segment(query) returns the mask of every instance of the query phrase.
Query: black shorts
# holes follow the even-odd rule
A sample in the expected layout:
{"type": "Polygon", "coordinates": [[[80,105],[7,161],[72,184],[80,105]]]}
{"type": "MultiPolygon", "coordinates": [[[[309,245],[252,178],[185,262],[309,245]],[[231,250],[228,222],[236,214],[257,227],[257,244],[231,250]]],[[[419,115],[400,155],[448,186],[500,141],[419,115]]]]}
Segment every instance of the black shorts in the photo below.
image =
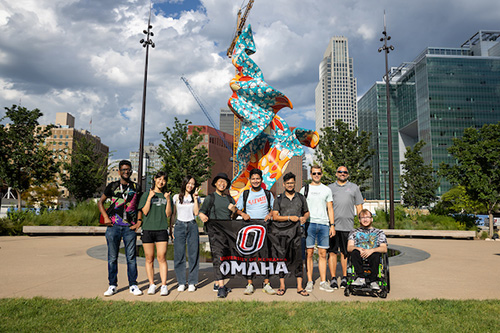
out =
{"type": "Polygon", "coordinates": [[[330,246],[328,250],[329,253],[333,253],[338,254],[339,252],[345,255],[346,257],[347,253],[347,247],[348,237],[350,233],[349,231],[336,231],[336,233],[334,237],[330,238],[330,246]]]}
{"type": "Polygon", "coordinates": [[[141,240],[142,238],[142,243],[149,243],[164,242],[168,242],[168,230],[143,230],[141,240]]]}

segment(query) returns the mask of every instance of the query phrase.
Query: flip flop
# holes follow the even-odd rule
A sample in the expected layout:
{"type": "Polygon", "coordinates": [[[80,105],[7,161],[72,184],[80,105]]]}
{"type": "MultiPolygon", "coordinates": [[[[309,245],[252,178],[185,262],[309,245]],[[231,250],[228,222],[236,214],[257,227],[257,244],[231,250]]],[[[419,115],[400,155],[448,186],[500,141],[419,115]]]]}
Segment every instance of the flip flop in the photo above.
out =
{"type": "Polygon", "coordinates": [[[279,296],[283,296],[285,294],[286,290],[287,289],[278,289],[277,291],[277,295],[279,296]]]}
{"type": "Polygon", "coordinates": [[[302,296],[309,296],[308,292],[304,289],[301,290],[296,292],[302,296]]]}

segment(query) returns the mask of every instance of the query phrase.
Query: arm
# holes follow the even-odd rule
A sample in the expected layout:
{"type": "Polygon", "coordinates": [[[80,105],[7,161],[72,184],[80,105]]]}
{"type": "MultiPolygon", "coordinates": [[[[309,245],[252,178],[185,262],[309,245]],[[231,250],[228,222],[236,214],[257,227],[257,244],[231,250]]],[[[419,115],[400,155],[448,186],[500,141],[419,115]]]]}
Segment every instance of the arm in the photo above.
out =
{"type": "Polygon", "coordinates": [[[250,216],[246,213],[239,209],[236,211],[236,215],[242,216],[245,221],[246,221],[250,220],[250,216]]]}
{"type": "Polygon", "coordinates": [[[355,240],[350,240],[348,241],[347,250],[349,253],[357,249],[360,253],[362,258],[366,259],[367,258],[371,255],[376,252],[381,253],[386,253],[387,251],[387,245],[386,243],[382,243],[376,248],[370,249],[366,249],[358,247],[355,246],[354,241],[355,240]]]}
{"type": "Polygon", "coordinates": [[[144,205],[140,210],[142,211],[143,215],[147,216],[151,208],[151,199],[154,197],[155,193],[154,191],[150,189],[148,196],[144,205]]]}
{"type": "Polygon", "coordinates": [[[98,202],[98,207],[100,212],[104,219],[106,225],[112,226],[112,222],[107,213],[103,205],[103,203],[107,200],[107,196],[103,194],[98,202]]]}
{"type": "Polygon", "coordinates": [[[308,212],[310,211],[306,212],[303,216],[299,218],[300,223],[303,224],[308,220],[310,216],[310,212],[308,212]]]}
{"type": "Polygon", "coordinates": [[[329,202],[327,202],[327,209],[330,226],[329,234],[330,238],[335,236],[336,233],[334,223],[334,217],[333,202],[331,201],[329,202]]]}
{"type": "Polygon", "coordinates": [[[143,214],[141,210],[138,210],[137,213],[137,223],[131,226],[130,227],[131,230],[136,230],[140,228],[142,224],[142,222],[143,214]]]}
{"type": "Polygon", "coordinates": [[[194,205],[193,210],[194,215],[197,216],[199,213],[199,193],[200,188],[197,188],[193,194],[194,205]]]}
{"type": "Polygon", "coordinates": [[[357,215],[359,215],[360,212],[363,208],[363,204],[360,204],[355,206],[356,208],[357,215]]]}
{"type": "Polygon", "coordinates": [[[295,222],[299,221],[299,218],[296,216],[281,216],[278,211],[273,210],[273,220],[276,221],[281,222],[290,221],[295,222]]]}
{"type": "Polygon", "coordinates": [[[167,201],[166,206],[165,212],[167,217],[170,217],[172,214],[172,209],[171,200],[170,198],[171,192],[167,192],[169,193],[164,193],[164,196],[166,200],[167,201]]]}
{"type": "Polygon", "coordinates": [[[172,210],[171,217],[170,215],[169,232],[170,236],[173,240],[175,238],[174,231],[173,226],[174,228],[175,223],[172,221],[176,221],[176,207],[177,206],[173,205],[172,210]]]}

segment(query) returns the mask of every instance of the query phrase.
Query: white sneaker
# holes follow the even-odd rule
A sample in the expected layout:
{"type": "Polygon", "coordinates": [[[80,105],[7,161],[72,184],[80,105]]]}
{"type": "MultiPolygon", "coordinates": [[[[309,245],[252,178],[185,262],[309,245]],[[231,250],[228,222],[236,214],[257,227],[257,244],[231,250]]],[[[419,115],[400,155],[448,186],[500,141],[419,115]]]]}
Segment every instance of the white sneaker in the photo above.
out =
{"type": "Polygon", "coordinates": [[[379,286],[378,282],[374,281],[370,284],[371,289],[376,290],[380,290],[380,286],[379,286]]]}
{"type": "Polygon", "coordinates": [[[306,285],[305,291],[306,290],[307,292],[311,292],[313,291],[313,287],[314,285],[313,281],[308,281],[306,285]]]}
{"type": "Polygon", "coordinates": [[[142,292],[137,285],[131,285],[129,289],[130,293],[131,293],[135,296],[139,296],[143,294],[142,292]]]}
{"type": "Polygon", "coordinates": [[[322,281],[324,282],[320,282],[320,286],[319,289],[323,291],[329,292],[333,292],[334,290],[327,281],[322,281]]]}
{"type": "Polygon", "coordinates": [[[188,292],[192,292],[196,291],[196,289],[195,285],[191,284],[188,286],[188,292]]]}
{"type": "Polygon", "coordinates": [[[177,289],[177,291],[181,292],[185,291],[185,285],[183,284],[184,285],[179,285],[177,289]]]}
{"type": "Polygon", "coordinates": [[[250,295],[254,293],[254,288],[253,284],[248,284],[246,287],[245,291],[244,292],[245,295],[250,295]]]}
{"type": "Polygon", "coordinates": [[[270,295],[275,295],[276,293],[276,291],[271,287],[270,283],[265,283],[267,284],[264,284],[263,288],[263,292],[266,293],[270,295]]]}
{"type": "Polygon", "coordinates": [[[155,284],[151,284],[148,289],[148,292],[146,292],[150,295],[154,295],[156,290],[156,286],[155,284]]]}
{"type": "Polygon", "coordinates": [[[162,285],[160,291],[160,296],[167,296],[168,294],[168,289],[167,285],[162,285]]]}
{"type": "Polygon", "coordinates": [[[112,285],[111,284],[105,292],[104,291],[104,296],[111,296],[115,294],[116,292],[116,286],[112,285]]]}
{"type": "Polygon", "coordinates": [[[365,278],[361,278],[359,277],[355,279],[356,280],[352,282],[353,287],[354,286],[361,286],[365,285],[365,278]]]}

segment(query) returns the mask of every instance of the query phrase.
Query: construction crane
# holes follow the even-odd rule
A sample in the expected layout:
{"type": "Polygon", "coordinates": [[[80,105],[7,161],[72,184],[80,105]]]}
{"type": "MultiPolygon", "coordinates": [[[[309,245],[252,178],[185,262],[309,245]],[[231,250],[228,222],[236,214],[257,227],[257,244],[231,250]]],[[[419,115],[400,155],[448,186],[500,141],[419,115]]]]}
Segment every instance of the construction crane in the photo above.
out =
{"type": "Polygon", "coordinates": [[[230,58],[232,57],[232,53],[234,49],[236,42],[242,31],[245,25],[246,20],[253,5],[254,1],[255,0],[249,0],[247,5],[240,8],[237,15],[237,20],[236,31],[229,48],[228,48],[227,52],[227,56],[230,58]],[[245,11],[242,17],[242,8],[245,8],[245,11]]]}
{"type": "Polygon", "coordinates": [[[181,76],[181,79],[185,84],[197,102],[200,107],[212,126],[215,130],[227,149],[231,152],[231,156],[233,153],[233,149],[232,151],[231,147],[225,139],[221,132],[220,133],[219,128],[215,123],[211,117],[208,111],[207,111],[200,98],[189,83],[187,79],[183,76],[181,76]]]}

